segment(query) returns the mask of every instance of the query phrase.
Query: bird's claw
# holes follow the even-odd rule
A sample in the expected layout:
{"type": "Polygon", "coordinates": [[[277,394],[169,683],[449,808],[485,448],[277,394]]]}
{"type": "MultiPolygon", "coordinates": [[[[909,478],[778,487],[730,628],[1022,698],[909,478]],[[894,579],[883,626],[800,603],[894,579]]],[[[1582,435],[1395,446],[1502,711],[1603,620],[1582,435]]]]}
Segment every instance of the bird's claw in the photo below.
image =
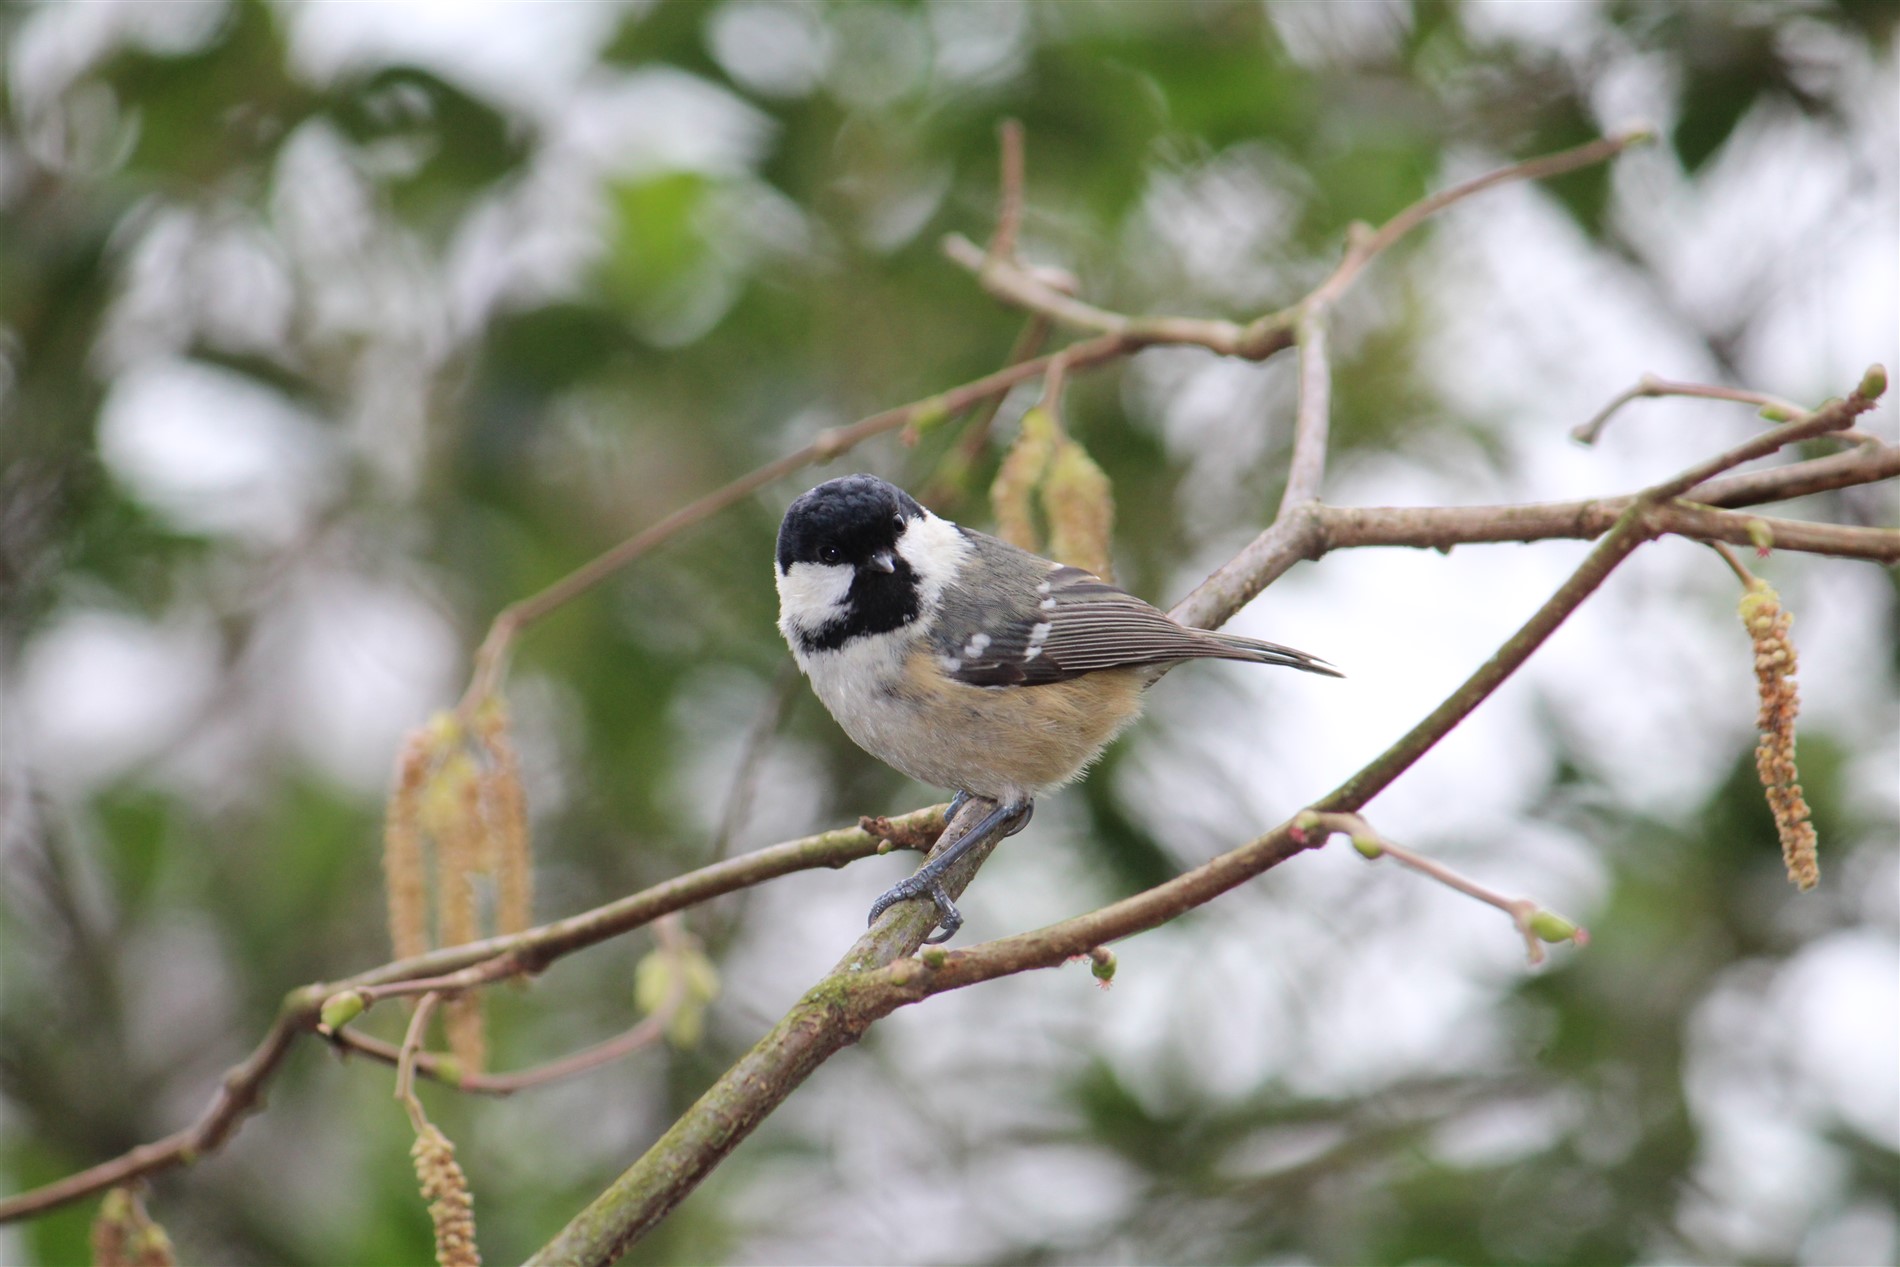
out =
{"type": "MultiPolygon", "coordinates": [[[[996,833],[1005,837],[1015,834],[1028,824],[1033,813],[1033,803],[1026,800],[995,805],[987,815],[964,835],[924,864],[917,872],[895,885],[878,898],[871,908],[868,923],[874,923],[883,912],[898,902],[928,897],[936,906],[939,934],[925,938],[925,944],[940,944],[950,939],[962,925],[963,919],[942,882],[942,878],[960,858],[996,833]]],[[[967,792],[959,792],[946,815],[946,829],[958,810],[972,797],[967,792]]]]}
{"type": "Polygon", "coordinates": [[[895,884],[874,902],[866,924],[874,924],[887,909],[900,902],[928,897],[936,907],[939,933],[925,938],[925,944],[940,944],[950,939],[961,927],[963,918],[938,877],[928,873],[926,868],[895,884]]]}

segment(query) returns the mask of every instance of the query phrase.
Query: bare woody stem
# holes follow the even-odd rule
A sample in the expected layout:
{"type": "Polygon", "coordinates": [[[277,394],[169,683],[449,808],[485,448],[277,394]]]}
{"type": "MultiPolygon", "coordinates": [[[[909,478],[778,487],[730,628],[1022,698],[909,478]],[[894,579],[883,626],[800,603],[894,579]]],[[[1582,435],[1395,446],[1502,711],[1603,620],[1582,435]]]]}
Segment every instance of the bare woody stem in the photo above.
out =
{"type": "MultiPolygon", "coordinates": [[[[1348,834],[1356,850],[1369,859],[1387,857],[1452,889],[1509,915],[1525,943],[1528,961],[1534,966],[1543,962],[1546,956],[1537,923],[1539,916],[1551,917],[1528,898],[1511,898],[1456,871],[1441,862],[1391,841],[1357,813],[1318,813],[1310,811],[1296,817],[1295,824],[1299,831],[1348,834]]],[[[1587,933],[1569,921],[1555,916],[1551,924],[1562,932],[1552,934],[1552,939],[1587,943],[1587,933]]]]}
{"type": "MultiPolygon", "coordinates": [[[[1129,935],[1158,926],[1258,875],[1310,845],[1292,822],[1157,888],[1055,926],[957,951],[911,958],[928,929],[915,917],[899,936],[879,937],[893,916],[911,917],[919,904],[898,906],[637,1161],[533,1258],[530,1267],[595,1267],[612,1261],[669,1212],[818,1066],[896,1008],[941,992],[1035,968],[1050,967],[1129,935]]],[[[1692,468],[1637,495],[1572,576],[1464,683],[1390,748],[1311,808],[1322,814],[1354,813],[1419,759],[1507,680],[1634,549],[1663,532],[1651,513],[1688,488],[1781,445],[1848,426],[1874,402],[1859,393],[1692,468]]],[[[1527,911],[1512,911],[1529,938],[1527,911]]],[[[963,868],[954,891],[959,892],[971,866],[963,868]]],[[[962,817],[945,832],[946,840],[962,825],[962,817]]]]}
{"type": "Polygon", "coordinates": [[[1014,259],[1024,206],[1025,166],[1023,128],[1019,120],[1007,119],[999,127],[1000,168],[999,201],[996,225],[989,246],[989,254],[995,259],[1005,261],[1014,259]]]}
{"type": "MultiPolygon", "coordinates": [[[[687,974],[676,971],[659,1006],[639,1023],[620,1034],[550,1062],[509,1073],[466,1072],[458,1060],[419,1049],[412,1058],[415,1071],[466,1093],[505,1096],[570,1078],[617,1061],[661,1041],[690,994],[687,974]]],[[[320,1026],[333,1045],[400,1068],[406,1049],[359,1032],[354,1026],[332,1031],[320,1026]]],[[[654,922],[662,952],[679,953],[688,943],[677,912],[654,922]]],[[[432,991],[425,998],[437,997],[432,991]]]]}
{"type": "MultiPolygon", "coordinates": [[[[1663,532],[1745,541],[1757,519],[1723,509],[1890,478],[1900,471],[1900,449],[1879,445],[1775,470],[1728,476],[1720,473],[1802,436],[1847,425],[1840,419],[1806,430],[1826,409],[1679,476],[1680,487],[1600,502],[1433,512],[1336,509],[1312,502],[1324,464],[1324,397],[1303,395],[1295,464],[1306,450],[1308,497],[1175,609],[1188,622],[1216,626],[1295,559],[1354,544],[1446,545],[1455,540],[1513,540],[1608,534],[1570,582],[1446,703],[1318,808],[1354,809],[1404,770],[1504,679],[1637,544],[1663,532]],[[1691,493],[1700,506],[1670,500],[1691,493]]],[[[499,615],[479,652],[465,707],[495,688],[509,645],[521,629],[589,589],[635,557],[802,466],[828,459],[871,436],[965,410],[1036,376],[1092,367],[1157,343],[1197,343],[1218,352],[1259,359],[1291,345],[1298,329],[1315,382],[1327,375],[1324,333],[1315,319],[1373,257],[1438,209],[1504,180],[1535,178],[1602,160],[1638,138],[1628,135],[1502,170],[1427,198],[1380,229],[1356,238],[1336,272],[1300,305],[1242,327],[1194,318],[1129,318],[1084,306],[1026,304],[1045,318],[1082,325],[1106,317],[1103,333],[1052,354],[1022,361],[950,391],[821,434],[810,444],[699,499],[499,615]]],[[[832,974],[754,1052],[778,1088],[734,1116],[688,1114],[647,1160],[699,1156],[708,1168],[820,1062],[895,1007],[941,990],[1057,962],[1171,918],[1300,851],[1284,827],[1155,890],[1045,930],[919,961],[908,959],[928,931],[928,914],[915,904],[901,904],[860,940],[832,974]],[[937,984],[920,989],[918,973],[925,970],[937,984]]],[[[424,978],[470,983],[538,972],[555,959],[690,905],[808,866],[838,866],[881,849],[878,837],[849,829],[782,845],[717,864],[583,914],[529,931],[387,964],[342,982],[295,990],[257,1051],[228,1074],[211,1106],[194,1126],[49,1186],[0,1202],[0,1221],[32,1214],[142,1174],[185,1163],[221,1144],[250,1111],[299,1030],[315,1029],[322,1000],[343,989],[368,989],[424,978]]],[[[1862,557],[1894,558],[1897,533],[1769,521],[1780,545],[1862,557]]],[[[936,829],[935,808],[893,823],[893,841],[936,829]]],[[[995,265],[998,278],[1025,279],[1067,303],[1038,273],[995,265]]],[[[668,1180],[667,1209],[688,1191],[703,1170],[668,1180]]],[[[949,880],[958,893],[983,858],[972,855],[949,880]]]]}
{"type": "MultiPolygon", "coordinates": [[[[1780,548],[1887,562],[1900,561],[1900,534],[1893,530],[1806,523],[1724,513],[1724,509],[1775,501],[1888,479],[1900,473],[1900,448],[1871,441],[1851,451],[1775,469],[1730,475],[1726,471],[1801,440],[1828,433],[1843,434],[1879,397],[1859,392],[1762,434],[1675,477],[1669,487],[1650,490],[1652,523],[1662,532],[1745,545],[1753,540],[1751,524],[1766,523],[1780,548]]],[[[1220,625],[1298,561],[1317,560],[1333,549],[1374,545],[1396,545],[1446,549],[1458,544],[1599,536],[1634,502],[1633,496],[1571,502],[1460,508],[1346,508],[1307,503],[1291,507],[1170,610],[1171,616],[1201,628],[1220,625]]]]}
{"type": "Polygon", "coordinates": [[[323,1002],[340,992],[427,976],[438,976],[489,961],[507,961],[522,973],[536,972],[558,958],[659,919],[666,914],[799,870],[841,866],[881,852],[890,843],[934,839],[942,822],[943,806],[934,806],[881,823],[878,835],[860,828],[841,829],[769,847],[703,868],[595,909],[524,932],[453,947],[386,964],[338,982],[313,984],[289,992],[271,1029],[246,1059],[226,1072],[210,1105],[193,1125],[44,1186],[0,1200],[0,1222],[29,1217],[139,1177],[190,1163],[218,1148],[261,1103],[263,1086],[280,1066],[299,1032],[316,1031],[323,1002]]]}
{"type": "Polygon", "coordinates": [[[1784,399],[1746,389],[1665,380],[1645,374],[1637,384],[1621,393],[1590,419],[1572,430],[1572,437],[1585,445],[1594,444],[1611,418],[1626,405],[1638,399],[1672,396],[1701,398],[1750,404],[1778,411],[1790,418],[1806,415],[1807,410],[1784,399]]]}
{"type": "MultiPolygon", "coordinates": [[[[547,1063],[507,1073],[465,1073],[455,1059],[426,1051],[418,1052],[415,1063],[417,1073],[464,1092],[505,1097],[526,1090],[571,1078],[618,1061],[655,1044],[663,1037],[672,1012],[657,1011],[620,1034],[547,1063]]],[[[400,1047],[347,1027],[328,1036],[334,1044],[345,1050],[393,1066],[399,1061],[400,1047]]]]}
{"type": "Polygon", "coordinates": [[[420,1136],[428,1129],[428,1122],[421,1105],[414,1092],[414,1077],[417,1057],[424,1047],[428,1024],[441,998],[436,992],[422,994],[412,1015],[403,1041],[398,1051],[394,1096],[403,1106],[410,1119],[413,1130],[420,1136]]]}
{"type": "MultiPolygon", "coordinates": [[[[1291,345],[1302,317],[1328,307],[1372,259],[1441,210],[1498,184],[1544,178],[1601,162],[1649,136],[1641,132],[1623,134],[1496,170],[1422,199],[1378,229],[1355,237],[1336,271],[1294,308],[1262,317],[1244,328],[1230,321],[1176,317],[1131,318],[1075,300],[1012,258],[1021,213],[1022,143],[1019,125],[1004,125],[1001,206],[997,231],[987,252],[954,235],[944,243],[950,257],[978,272],[987,290],[1055,320],[1101,334],[1061,351],[1067,370],[1087,368],[1157,343],[1198,344],[1222,354],[1260,360],[1291,345]]],[[[799,469],[830,459],[873,436],[965,410],[1047,370],[1049,357],[1020,362],[943,394],[868,416],[850,425],[820,433],[810,444],[760,467],[677,510],[536,593],[505,608],[496,617],[476,654],[471,680],[460,706],[466,712],[497,687],[509,648],[522,629],[589,590],[658,545],[799,469]]]]}
{"type": "MultiPolygon", "coordinates": [[[[373,969],[345,981],[291,992],[276,1023],[249,1058],[228,1072],[214,1101],[194,1125],[52,1184],[0,1201],[0,1221],[32,1215],[134,1178],[183,1164],[218,1147],[254,1107],[298,1031],[314,1028],[321,1001],[338,991],[451,974],[485,962],[509,968],[493,976],[535,972],[564,955],[713,897],[811,866],[839,866],[881,850],[884,837],[846,828],[733,858],[589,912],[518,934],[455,947],[373,969]]],[[[1379,545],[1442,548],[1461,543],[1597,537],[1634,506],[1637,498],[1611,498],[1571,503],[1463,508],[1345,508],[1310,505],[1271,528],[1175,609],[1177,614],[1195,624],[1214,625],[1293,561],[1335,549],[1379,545]]],[[[1736,507],[1882,481],[1900,475],[1900,447],[1874,445],[1778,468],[1740,474],[1716,474],[1683,491],[1697,502],[1649,503],[1644,513],[1651,531],[1748,545],[1764,525],[1777,547],[1900,563],[1900,531],[1775,520],[1735,512],[1736,507]]],[[[1764,435],[1691,473],[1728,468],[1817,425],[1811,417],[1764,435]]],[[[935,832],[941,810],[933,807],[886,824],[888,836],[899,839],[935,832]]],[[[1858,395],[1821,411],[1819,430],[1844,428],[1867,403],[1858,395]]]]}
{"type": "MultiPolygon", "coordinates": [[[[1163,885],[1073,920],[962,950],[911,959],[903,943],[867,947],[868,935],[632,1166],[530,1261],[530,1267],[594,1267],[611,1262],[677,1205],[728,1153],[830,1055],[861,1038],[871,1025],[899,1007],[950,990],[1037,968],[1052,967],[1120,938],[1151,929],[1211,900],[1309,847],[1288,823],[1163,885]]],[[[1356,810],[1418,759],[1509,676],[1646,535],[1641,517],[1633,508],[1551,600],[1484,666],[1417,727],[1324,800],[1319,807],[1332,813],[1356,810]]]]}
{"type": "Polygon", "coordinates": [[[1317,304],[1303,311],[1297,323],[1296,336],[1299,353],[1298,394],[1291,459],[1278,518],[1286,517],[1298,506],[1319,500],[1329,443],[1331,380],[1326,314],[1317,304]]]}
{"type": "Polygon", "coordinates": [[[1436,214],[1479,193],[1506,183],[1541,180],[1605,162],[1628,148],[1651,141],[1654,135],[1644,128],[1592,141],[1572,148],[1486,173],[1426,197],[1406,208],[1375,230],[1354,237],[1341,264],[1303,303],[1330,305],[1372,260],[1436,214]]]}
{"type": "Polygon", "coordinates": [[[951,259],[977,274],[986,291],[1005,302],[1043,314],[1072,328],[1097,333],[1138,337],[1147,343],[1195,343],[1219,354],[1259,360],[1290,345],[1301,312],[1330,306],[1374,259],[1439,212],[1488,189],[1511,182],[1543,179],[1607,161],[1623,150],[1651,139],[1648,132],[1638,131],[1596,140],[1564,151],[1500,168],[1433,194],[1409,206],[1379,228],[1354,232],[1340,264],[1317,288],[1291,307],[1265,315],[1245,325],[1225,320],[1169,316],[1136,318],[1079,301],[1049,286],[1032,271],[992,250],[986,251],[958,234],[946,236],[942,247],[951,259]]]}
{"type": "MultiPolygon", "coordinates": [[[[226,1073],[214,1101],[194,1125],[41,1188],[0,1200],[0,1221],[27,1217],[147,1174],[181,1165],[218,1148],[255,1105],[298,1032],[315,1028],[321,1002],[339,991],[451,974],[485,962],[507,963],[511,972],[534,973],[567,954],[649,923],[663,915],[802,869],[840,866],[881,851],[888,840],[921,845],[936,835],[942,807],[931,807],[882,824],[877,835],[853,827],[781,844],[715,864],[587,912],[523,932],[386,964],[338,982],[305,987],[288,995],[279,1018],[249,1058],[226,1073]]],[[[1282,518],[1174,609],[1177,617],[1205,627],[1217,625],[1294,561],[1349,547],[1394,546],[1442,549],[1458,544],[1600,537],[1635,506],[1635,496],[1560,503],[1458,508],[1349,508],[1309,504],[1282,518]]],[[[1646,506],[1646,521],[1651,531],[1750,545],[1755,524],[1767,526],[1777,548],[1900,563],[1900,531],[1762,518],[1735,508],[1885,481],[1900,476],[1900,447],[1875,445],[1781,467],[1712,476],[1684,492],[1695,504],[1679,500],[1646,506]]],[[[1753,443],[1784,442],[1786,433],[1770,431],[1753,443]]],[[[427,1074],[435,1058],[423,1055],[417,1064],[427,1074]]],[[[1852,398],[1839,406],[1859,413],[1863,407],[1852,398]]],[[[1737,460],[1732,451],[1718,463],[1725,470],[1737,460]]]]}

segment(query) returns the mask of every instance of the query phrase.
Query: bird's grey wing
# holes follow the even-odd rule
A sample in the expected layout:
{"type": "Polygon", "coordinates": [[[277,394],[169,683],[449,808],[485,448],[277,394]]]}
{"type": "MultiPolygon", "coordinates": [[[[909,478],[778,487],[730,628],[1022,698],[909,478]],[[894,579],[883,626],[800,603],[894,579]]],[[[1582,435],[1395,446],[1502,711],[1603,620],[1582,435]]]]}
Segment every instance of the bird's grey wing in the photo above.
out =
{"type": "Polygon", "coordinates": [[[1034,598],[1008,610],[988,610],[981,621],[959,621],[956,627],[980,630],[958,646],[940,645],[948,674],[957,681],[984,686],[1036,685],[1057,682],[1102,669],[1164,664],[1190,658],[1227,655],[1229,651],[1209,635],[1185,628],[1151,605],[1081,569],[1067,566],[1049,569],[1035,585],[1007,586],[998,592],[1031,592],[1034,598]]]}

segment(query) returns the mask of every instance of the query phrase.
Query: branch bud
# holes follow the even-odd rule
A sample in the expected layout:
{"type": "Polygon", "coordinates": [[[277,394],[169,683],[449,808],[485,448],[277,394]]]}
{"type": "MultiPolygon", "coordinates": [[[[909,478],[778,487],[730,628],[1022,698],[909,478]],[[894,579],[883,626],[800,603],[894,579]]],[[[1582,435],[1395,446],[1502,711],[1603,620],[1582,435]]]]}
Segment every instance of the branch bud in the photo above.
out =
{"type": "Polygon", "coordinates": [[[1870,366],[1865,372],[1855,393],[1865,399],[1872,400],[1878,399],[1885,393],[1888,383],[1885,367],[1877,363],[1870,366]]]}
{"type": "Polygon", "coordinates": [[[1760,557],[1768,557],[1774,545],[1773,533],[1768,524],[1760,519],[1750,519],[1745,527],[1750,540],[1760,557]]]}
{"type": "Polygon", "coordinates": [[[330,996],[321,1004],[320,1017],[321,1024],[332,1031],[339,1030],[365,1011],[366,1003],[362,994],[355,990],[348,990],[330,996]]]}
{"type": "Polygon", "coordinates": [[[1586,945],[1588,941],[1588,931],[1571,921],[1551,911],[1540,908],[1531,915],[1528,922],[1529,929],[1538,939],[1546,943],[1573,942],[1580,946],[1586,945]]]}
{"type": "Polygon", "coordinates": [[[1355,835],[1350,839],[1353,846],[1361,855],[1370,860],[1376,860],[1384,855],[1385,850],[1381,842],[1375,837],[1363,835],[1355,835]]]}
{"type": "Polygon", "coordinates": [[[950,416],[942,396],[936,396],[919,403],[900,435],[901,441],[908,447],[915,447],[925,431],[941,423],[950,416]]]}

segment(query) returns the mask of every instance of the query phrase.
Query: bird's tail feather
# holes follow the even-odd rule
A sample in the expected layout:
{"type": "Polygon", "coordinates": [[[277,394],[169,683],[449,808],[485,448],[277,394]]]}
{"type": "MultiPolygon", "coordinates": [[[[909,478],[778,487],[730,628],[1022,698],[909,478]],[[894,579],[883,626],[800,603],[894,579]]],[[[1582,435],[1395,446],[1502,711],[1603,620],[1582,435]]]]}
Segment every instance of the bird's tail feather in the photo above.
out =
{"type": "Polygon", "coordinates": [[[1226,658],[1289,667],[1312,673],[1343,678],[1343,673],[1322,659],[1290,647],[1232,634],[1209,631],[1209,636],[1220,643],[1232,653],[1226,658]]]}

